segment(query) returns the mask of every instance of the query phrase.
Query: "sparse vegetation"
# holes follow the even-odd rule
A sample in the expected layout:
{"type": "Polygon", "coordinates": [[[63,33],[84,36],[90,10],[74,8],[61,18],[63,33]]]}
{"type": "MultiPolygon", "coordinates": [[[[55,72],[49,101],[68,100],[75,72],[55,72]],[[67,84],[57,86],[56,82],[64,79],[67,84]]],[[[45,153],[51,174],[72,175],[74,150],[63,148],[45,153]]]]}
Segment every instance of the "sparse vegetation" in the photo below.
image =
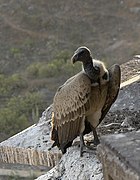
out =
{"type": "Polygon", "coordinates": [[[4,137],[9,137],[14,134],[18,132],[19,132],[32,124],[37,122],[39,118],[39,114],[40,109],[42,112],[42,98],[40,94],[38,93],[27,93],[27,94],[23,96],[11,97],[4,107],[0,108],[0,132],[2,132],[1,136],[4,137]]]}
{"type": "MultiPolygon", "coordinates": [[[[46,107],[47,102],[44,102],[45,97],[45,93],[39,93],[40,89],[46,88],[46,80],[53,78],[64,76],[68,77],[75,74],[80,70],[79,67],[80,67],[78,63],[74,66],[73,66],[68,58],[67,53],[63,52],[63,53],[57,55],[55,59],[48,62],[41,62],[33,63],[27,67],[25,72],[19,73],[14,74],[10,76],[7,76],[3,74],[0,74],[0,97],[3,102],[2,103],[0,109],[0,124],[1,140],[7,138],[16,133],[19,132],[32,124],[37,122],[41,113],[46,107]]],[[[54,90],[53,88],[58,88],[54,86],[50,89],[54,90]]]]}
{"type": "Polygon", "coordinates": [[[11,55],[15,58],[20,58],[21,54],[21,49],[17,48],[11,48],[10,51],[11,55]]]}
{"type": "Polygon", "coordinates": [[[0,97],[6,97],[6,96],[8,97],[18,93],[18,91],[20,91],[27,87],[27,83],[20,74],[14,74],[11,76],[5,76],[4,74],[0,74],[0,97]]]}
{"type": "Polygon", "coordinates": [[[41,63],[34,63],[32,64],[26,69],[27,75],[29,78],[45,78],[61,76],[65,75],[70,76],[74,74],[80,70],[80,67],[78,63],[73,66],[68,58],[67,60],[65,59],[56,59],[54,60],[53,60],[47,63],[43,62],[41,63]]]}

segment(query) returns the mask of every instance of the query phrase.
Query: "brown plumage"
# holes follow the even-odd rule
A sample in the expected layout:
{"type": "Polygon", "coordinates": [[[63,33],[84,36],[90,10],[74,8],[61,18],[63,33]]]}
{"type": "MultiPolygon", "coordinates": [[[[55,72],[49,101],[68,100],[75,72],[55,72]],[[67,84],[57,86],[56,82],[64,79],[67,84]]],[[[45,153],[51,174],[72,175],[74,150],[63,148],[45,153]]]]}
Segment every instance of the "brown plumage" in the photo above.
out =
{"type": "Polygon", "coordinates": [[[83,147],[84,143],[83,136],[93,130],[94,139],[94,143],[98,145],[99,141],[96,131],[96,128],[102,120],[106,114],[117,97],[120,85],[120,69],[119,65],[115,65],[110,68],[109,71],[107,70],[102,62],[92,59],[90,51],[85,47],[79,47],[75,53],[72,58],[72,62],[81,61],[83,65],[83,71],[80,72],[66,81],[57,91],[54,97],[53,104],[52,127],[51,138],[54,142],[53,146],[57,145],[61,149],[62,153],[66,152],[67,147],[71,146],[74,139],[80,134],[80,156],[82,156],[83,147]]]}

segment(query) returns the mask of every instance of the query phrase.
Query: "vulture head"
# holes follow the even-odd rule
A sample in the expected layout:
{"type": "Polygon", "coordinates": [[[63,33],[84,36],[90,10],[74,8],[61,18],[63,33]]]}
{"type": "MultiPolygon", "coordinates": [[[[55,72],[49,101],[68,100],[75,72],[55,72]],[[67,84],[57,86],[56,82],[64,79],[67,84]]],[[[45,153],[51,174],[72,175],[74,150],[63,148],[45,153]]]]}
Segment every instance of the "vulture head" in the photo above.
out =
{"type": "MultiPolygon", "coordinates": [[[[93,84],[94,85],[101,84],[101,82],[105,82],[103,81],[105,80],[101,81],[101,78],[105,73],[107,71],[104,65],[101,61],[98,61],[93,59],[90,51],[87,47],[83,46],[81,47],[79,47],[75,52],[71,59],[71,60],[73,64],[78,61],[82,62],[83,66],[83,69],[86,74],[87,74],[93,84]]],[[[105,78],[108,78],[108,76],[106,73],[105,78]]]]}
{"type": "Polygon", "coordinates": [[[92,58],[90,50],[86,47],[82,46],[83,47],[79,47],[75,52],[71,59],[73,64],[78,61],[80,61],[84,64],[92,62],[92,58]]]}

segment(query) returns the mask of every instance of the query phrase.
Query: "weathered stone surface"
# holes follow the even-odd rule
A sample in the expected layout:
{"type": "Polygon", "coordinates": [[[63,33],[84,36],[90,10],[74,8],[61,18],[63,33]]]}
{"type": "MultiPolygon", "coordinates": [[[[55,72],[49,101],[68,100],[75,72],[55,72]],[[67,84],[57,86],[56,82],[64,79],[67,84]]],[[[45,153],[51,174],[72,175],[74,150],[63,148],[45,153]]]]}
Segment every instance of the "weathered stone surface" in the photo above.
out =
{"type": "Polygon", "coordinates": [[[136,79],[136,81],[132,83],[131,80],[128,81],[130,81],[127,85],[122,87],[119,93],[119,95],[116,101],[112,107],[111,106],[111,111],[113,112],[119,110],[127,109],[131,111],[137,111],[139,110],[140,96],[140,75],[137,75],[138,79],[136,79]]]}
{"type": "Polygon", "coordinates": [[[127,81],[126,85],[121,88],[117,99],[115,103],[113,105],[110,110],[107,114],[102,122],[98,127],[97,129],[100,136],[107,134],[116,133],[114,134],[129,132],[135,130],[139,130],[140,128],[140,120],[139,122],[140,116],[140,92],[140,75],[137,75],[135,81],[132,82],[130,78],[129,83],[129,85],[127,80],[126,83],[127,81]]]}
{"type": "Polygon", "coordinates": [[[36,179],[39,180],[51,180],[55,179],[68,180],[78,180],[76,179],[83,180],[103,180],[102,167],[101,163],[99,161],[96,156],[96,150],[92,150],[86,149],[86,151],[83,156],[84,157],[80,157],[79,150],[78,146],[76,146],[74,147],[69,148],[66,154],[64,154],[58,165],[44,175],[43,175],[36,179]]]}
{"type": "Polygon", "coordinates": [[[0,163],[13,164],[22,164],[27,165],[40,166],[44,166],[49,168],[53,167],[57,163],[58,159],[60,159],[58,152],[56,157],[55,153],[51,153],[50,151],[44,152],[46,151],[38,151],[33,149],[27,148],[12,147],[4,146],[0,146],[0,163]]]}
{"type": "Polygon", "coordinates": [[[107,180],[111,180],[109,179],[116,180],[121,180],[119,179],[126,180],[139,180],[140,178],[140,131],[134,131],[134,132],[122,134],[105,136],[101,138],[101,145],[98,146],[98,151],[100,159],[103,165],[104,179],[107,180]]]}
{"type": "Polygon", "coordinates": [[[50,149],[51,144],[52,144],[50,140],[50,130],[51,128],[50,119],[49,119],[51,115],[47,112],[50,112],[50,107],[44,111],[41,118],[40,117],[39,123],[33,125],[19,133],[0,143],[0,146],[5,146],[20,147],[29,148],[33,148],[37,150],[40,150],[47,151],[49,147],[50,149]]]}
{"type": "Polygon", "coordinates": [[[47,152],[43,151],[40,151],[28,148],[11,147],[5,146],[0,146],[0,180],[6,180],[6,177],[11,176],[13,177],[14,176],[18,177],[18,179],[23,178],[30,178],[37,177],[47,172],[48,171],[57,164],[61,157],[61,154],[57,152],[57,153],[52,152],[48,151],[47,152]]]}

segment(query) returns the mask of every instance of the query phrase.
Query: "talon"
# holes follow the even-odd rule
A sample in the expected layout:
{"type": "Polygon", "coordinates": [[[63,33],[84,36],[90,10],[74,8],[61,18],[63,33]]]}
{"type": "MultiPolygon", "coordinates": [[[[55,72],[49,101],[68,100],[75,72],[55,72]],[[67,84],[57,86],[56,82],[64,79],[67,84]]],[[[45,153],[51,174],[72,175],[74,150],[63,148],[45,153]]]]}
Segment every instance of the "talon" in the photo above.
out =
{"type": "Polygon", "coordinates": [[[100,144],[99,138],[98,140],[93,139],[95,140],[87,141],[86,145],[87,143],[87,145],[94,144],[96,147],[99,143],[100,144]]]}

